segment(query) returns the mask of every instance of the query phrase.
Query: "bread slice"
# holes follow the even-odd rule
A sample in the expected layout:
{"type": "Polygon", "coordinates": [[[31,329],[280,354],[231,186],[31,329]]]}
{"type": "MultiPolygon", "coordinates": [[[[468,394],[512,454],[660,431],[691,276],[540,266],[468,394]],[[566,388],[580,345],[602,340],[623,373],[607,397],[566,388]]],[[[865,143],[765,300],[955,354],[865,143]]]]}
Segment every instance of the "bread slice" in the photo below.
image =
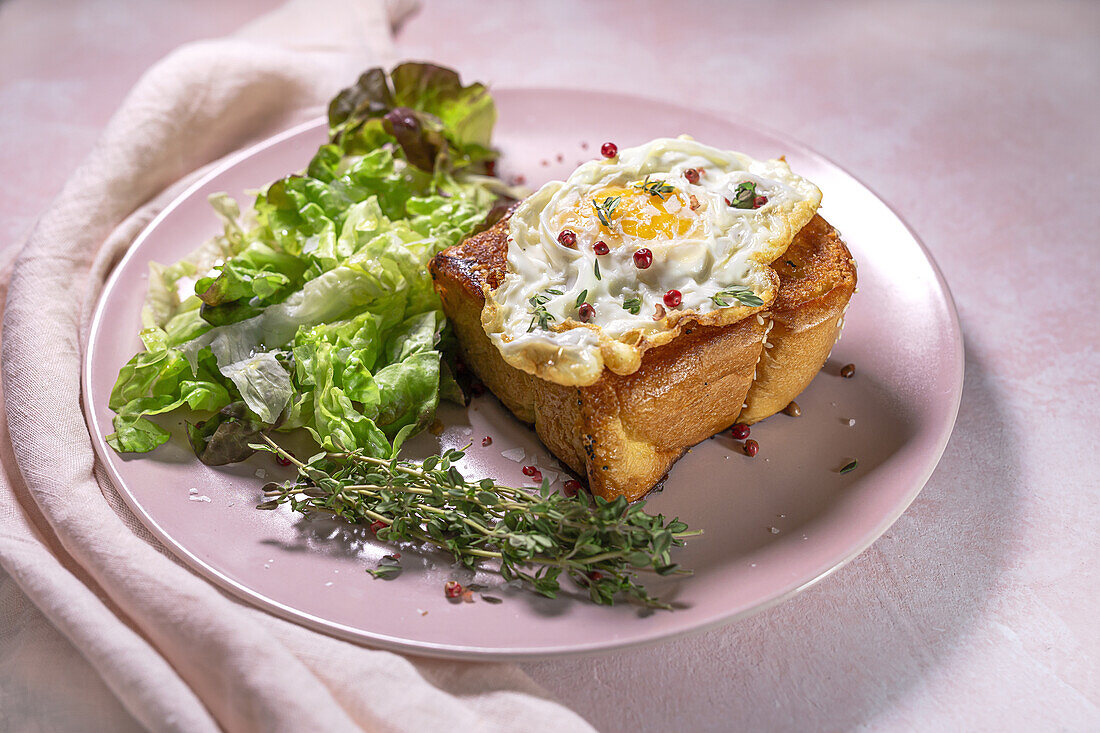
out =
{"type": "Polygon", "coordinates": [[[540,439],[554,454],[587,482],[592,493],[610,499],[621,496],[634,501],[650,491],[689,447],[738,422],[757,422],[783,409],[815,377],[840,333],[843,315],[856,284],[855,264],[837,231],[818,215],[796,235],[786,253],[772,263],[781,283],[777,297],[765,311],[728,326],[688,326],[673,342],[647,350],[636,373],[621,376],[606,369],[599,381],[588,387],[568,387],[544,380],[508,365],[483,331],[481,319],[485,288],[497,288],[505,274],[509,218],[437,255],[429,265],[435,286],[456,333],[463,361],[520,420],[533,424],[540,439]]]}

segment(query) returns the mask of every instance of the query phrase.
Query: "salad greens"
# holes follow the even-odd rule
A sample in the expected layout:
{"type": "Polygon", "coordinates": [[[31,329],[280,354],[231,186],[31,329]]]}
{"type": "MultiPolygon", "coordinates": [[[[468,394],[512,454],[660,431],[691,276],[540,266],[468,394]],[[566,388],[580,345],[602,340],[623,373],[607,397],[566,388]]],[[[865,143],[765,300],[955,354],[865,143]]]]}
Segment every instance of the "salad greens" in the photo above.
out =
{"type": "Polygon", "coordinates": [[[388,74],[373,68],[333,100],[329,108],[330,142],[321,146],[304,172],[277,180],[259,193],[251,209],[242,213],[235,201],[223,195],[210,199],[224,231],[172,266],[151,265],[141,335],[145,348],[122,368],[110,397],[115,431],[107,440],[119,452],[147,452],[168,440],[169,432],[147,418],[183,408],[215,414],[187,430],[197,457],[212,466],[242,460],[254,451],[248,445],[269,431],[304,428],[328,451],[358,451],[377,458],[395,455],[404,439],[431,423],[440,395],[457,393],[440,348],[448,328],[426,266],[435,253],[458,242],[484,220],[501,191],[501,183],[485,174],[496,155],[489,143],[496,112],[488,91],[479,83],[463,87],[456,72],[428,64],[406,62],[388,74]]]}

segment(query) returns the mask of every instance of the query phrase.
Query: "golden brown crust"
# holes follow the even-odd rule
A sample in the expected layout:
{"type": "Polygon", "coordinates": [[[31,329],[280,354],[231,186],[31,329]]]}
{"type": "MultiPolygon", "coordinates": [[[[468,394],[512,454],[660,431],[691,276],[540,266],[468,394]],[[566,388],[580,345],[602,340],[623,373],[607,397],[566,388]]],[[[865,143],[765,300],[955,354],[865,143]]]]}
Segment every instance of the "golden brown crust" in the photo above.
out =
{"type": "Polygon", "coordinates": [[[483,285],[488,285],[491,290],[498,287],[506,272],[507,245],[509,216],[505,216],[488,229],[470,237],[438,254],[430,264],[431,273],[446,272],[455,284],[459,285],[471,296],[484,303],[483,285]]]}
{"type": "Polygon", "coordinates": [[[753,367],[758,357],[764,329],[753,317],[727,327],[698,327],[687,329],[676,341],[647,351],[637,372],[624,376],[608,372],[596,385],[580,389],[585,442],[589,445],[587,470],[591,491],[608,499],[621,495],[635,501],[650,490],[689,447],[734,424],[751,383],[753,367]]]}
{"type": "Polygon", "coordinates": [[[772,264],[782,280],[779,294],[769,310],[770,330],[756,368],[756,377],[738,421],[752,424],[783,410],[789,402],[806,388],[825,362],[840,332],[844,312],[856,286],[856,271],[850,254],[837,231],[818,215],[797,235],[785,254],[772,264]]]}
{"type": "Polygon", "coordinates": [[[429,266],[445,310],[456,331],[464,361],[519,419],[533,424],[541,440],[563,462],[587,480],[593,493],[609,499],[622,495],[633,501],[649,491],[689,447],[740,420],[755,422],[780,410],[810,382],[824,361],[839,331],[838,322],[855,287],[855,270],[846,247],[829,224],[817,216],[796,237],[787,252],[773,263],[781,287],[771,309],[726,326],[687,325],[675,341],[647,350],[637,371],[624,376],[607,370],[593,386],[563,387],[507,365],[480,325],[484,286],[495,287],[503,276],[507,249],[507,219],[437,256],[429,266]]]}

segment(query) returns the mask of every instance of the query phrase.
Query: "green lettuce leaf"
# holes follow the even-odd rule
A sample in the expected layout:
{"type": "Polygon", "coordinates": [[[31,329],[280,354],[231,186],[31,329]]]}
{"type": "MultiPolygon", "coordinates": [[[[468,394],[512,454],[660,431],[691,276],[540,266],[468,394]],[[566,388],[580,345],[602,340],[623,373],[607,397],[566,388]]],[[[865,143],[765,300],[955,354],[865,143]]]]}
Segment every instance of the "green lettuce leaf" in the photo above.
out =
{"type": "Polygon", "coordinates": [[[224,194],[210,198],[223,230],[184,259],[170,266],[152,265],[140,332],[146,349],[122,367],[109,404],[116,413],[111,445],[121,452],[145,452],[168,440],[169,433],[147,418],[184,408],[213,415],[188,427],[189,440],[200,459],[213,465],[243,459],[259,433],[304,428],[326,448],[363,451],[379,457],[395,455],[404,439],[431,423],[440,395],[462,399],[440,349],[453,343],[426,268],[432,256],[481,227],[504,191],[497,180],[484,175],[495,154],[489,145],[496,109],[482,84],[463,86],[455,72],[432,65],[408,63],[388,74],[372,68],[330,105],[330,142],[319,148],[302,173],[287,176],[263,188],[245,211],[224,194]]]}
{"type": "Polygon", "coordinates": [[[119,452],[146,452],[169,440],[169,433],[146,417],[169,412],[186,405],[193,410],[208,411],[219,410],[230,402],[229,392],[210,369],[209,359],[205,359],[194,371],[180,352],[174,349],[164,349],[156,352],[143,352],[136,355],[123,367],[109,400],[109,407],[117,412],[113,420],[114,433],[107,437],[108,443],[119,452]]]}

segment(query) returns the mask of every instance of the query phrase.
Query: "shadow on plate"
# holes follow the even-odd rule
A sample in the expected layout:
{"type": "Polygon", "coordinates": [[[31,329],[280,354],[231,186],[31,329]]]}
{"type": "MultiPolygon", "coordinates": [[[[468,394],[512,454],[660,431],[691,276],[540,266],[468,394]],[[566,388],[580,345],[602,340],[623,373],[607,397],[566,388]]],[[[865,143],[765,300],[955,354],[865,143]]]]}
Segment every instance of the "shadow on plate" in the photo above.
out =
{"type": "MultiPolygon", "coordinates": [[[[474,596],[487,595],[510,602],[523,602],[537,615],[548,617],[568,614],[575,603],[589,604],[586,592],[567,579],[561,580],[561,590],[555,599],[541,596],[527,589],[518,581],[506,583],[496,574],[486,570],[472,571],[453,562],[447,553],[407,543],[391,545],[377,541],[368,528],[337,519],[318,516],[298,517],[285,508],[279,508],[294,517],[292,526],[296,535],[293,541],[269,539],[261,543],[287,552],[319,554],[360,560],[364,568],[375,567],[383,554],[400,553],[401,574],[397,576],[426,577],[430,573],[448,580],[455,580],[466,586],[474,583],[481,588],[474,596]]],[[[638,607],[636,613],[647,616],[651,610],[638,607]]],[[[367,578],[365,582],[389,582],[385,580],[367,578]]]]}
{"type": "Polygon", "coordinates": [[[865,724],[920,682],[926,672],[955,650],[982,611],[1005,566],[1013,515],[1019,513],[1019,443],[981,356],[967,347],[963,398],[954,432],[939,465],[915,502],[891,529],[860,557],[807,592],[749,619],[701,635],[613,655],[524,664],[533,678],[603,731],[637,730],[666,713],[672,699],[679,710],[718,705],[739,730],[799,729],[815,719],[841,730],[865,724]],[[975,456],[970,446],[977,435],[997,435],[995,453],[975,456]],[[605,700],[631,689],[662,690],[658,695],[630,695],[631,705],[608,706],[605,700]]]}

